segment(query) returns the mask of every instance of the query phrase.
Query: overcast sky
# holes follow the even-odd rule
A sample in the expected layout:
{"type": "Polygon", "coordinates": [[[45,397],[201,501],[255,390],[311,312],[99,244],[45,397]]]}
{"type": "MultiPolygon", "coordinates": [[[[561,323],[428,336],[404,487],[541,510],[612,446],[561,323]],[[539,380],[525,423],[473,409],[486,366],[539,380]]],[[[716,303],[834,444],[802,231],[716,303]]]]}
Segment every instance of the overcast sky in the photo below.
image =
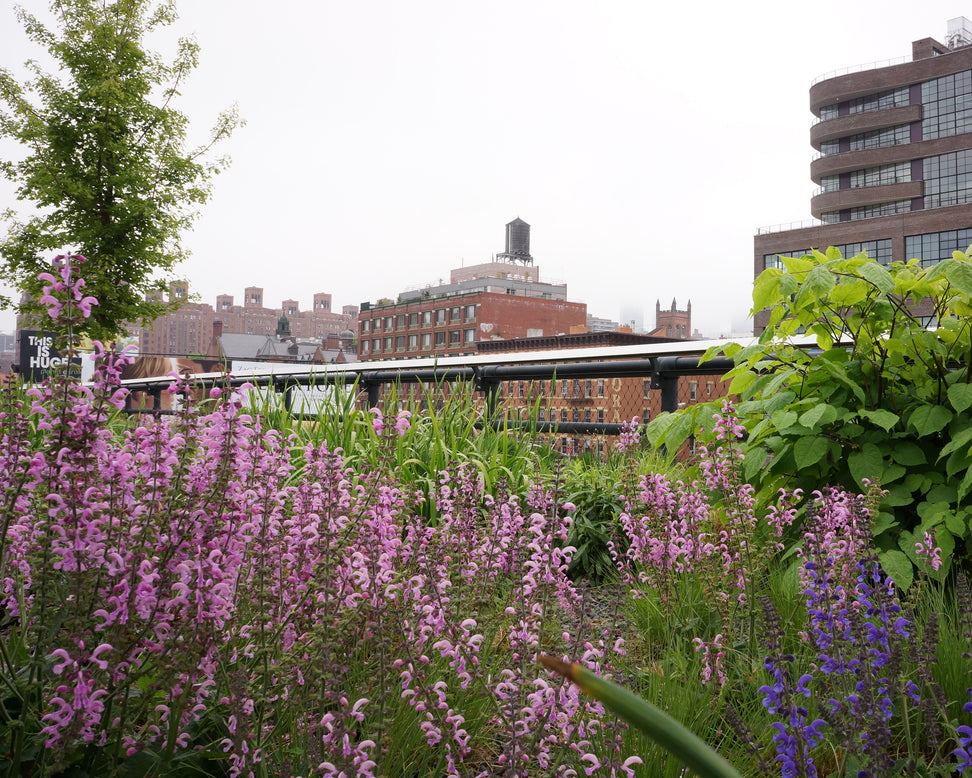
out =
{"type": "MultiPolygon", "coordinates": [[[[175,32],[196,37],[203,53],[177,106],[189,116],[194,140],[203,140],[218,111],[236,101],[247,123],[220,150],[234,158],[185,243],[193,255],[179,270],[204,303],[229,292],[242,304],[244,286],[262,286],[269,307],[291,297],[309,309],[314,291],[331,292],[336,309],[446,279],[452,267],[487,261],[504,247],[504,224],[518,216],[532,225],[532,252],[543,280],[567,283],[569,299],[587,302],[589,313],[616,320],[633,309],[653,324],[655,301],[693,301],[693,326],[712,336],[748,330],[754,233],[761,227],[810,218],[809,86],[821,74],[867,63],[909,57],[913,39],[945,37],[947,20],[972,10],[956,2],[706,2],[531,0],[377,0],[276,0],[183,0],[175,32]]],[[[28,45],[8,0],[0,1],[0,66],[13,69],[38,52],[28,45]]],[[[0,208],[16,205],[12,187],[0,180],[0,208]]],[[[1,312],[0,331],[13,331],[13,314],[1,312]]],[[[43,0],[23,0],[26,9],[43,12],[43,0]]],[[[156,49],[171,54],[170,40],[159,39],[156,49]]]]}

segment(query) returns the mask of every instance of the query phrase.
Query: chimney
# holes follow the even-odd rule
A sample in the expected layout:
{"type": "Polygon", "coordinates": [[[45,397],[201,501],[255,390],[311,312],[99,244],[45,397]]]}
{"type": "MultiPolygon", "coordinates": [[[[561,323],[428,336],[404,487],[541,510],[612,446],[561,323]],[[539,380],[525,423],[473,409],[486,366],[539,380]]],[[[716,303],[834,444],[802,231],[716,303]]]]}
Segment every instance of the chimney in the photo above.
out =
{"type": "Polygon", "coordinates": [[[213,323],[213,329],[212,331],[214,339],[220,339],[223,333],[223,321],[216,319],[213,323]]]}

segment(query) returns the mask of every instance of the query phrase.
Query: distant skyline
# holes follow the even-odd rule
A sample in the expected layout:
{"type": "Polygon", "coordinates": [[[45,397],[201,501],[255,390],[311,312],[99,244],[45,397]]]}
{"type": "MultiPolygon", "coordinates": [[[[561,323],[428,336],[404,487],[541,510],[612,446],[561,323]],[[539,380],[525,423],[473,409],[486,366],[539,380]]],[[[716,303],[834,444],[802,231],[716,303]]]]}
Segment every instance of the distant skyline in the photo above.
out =
{"type": "MultiPolygon", "coordinates": [[[[330,292],[337,310],[447,278],[450,268],[488,261],[503,249],[504,225],[518,215],[532,226],[531,251],[546,281],[565,282],[570,300],[587,302],[590,315],[621,321],[621,311],[641,310],[645,327],[654,323],[654,301],[693,302],[693,327],[712,337],[749,329],[753,234],[762,226],[809,219],[810,164],[808,89],[819,75],[872,62],[909,58],[913,39],[945,37],[947,20],[971,11],[951,2],[817,2],[790,6],[776,2],[668,4],[566,0],[503,0],[471,5],[438,0],[359,3],[234,0],[183,0],[173,30],[150,44],[168,58],[176,35],[195,34],[202,59],[175,105],[189,116],[192,140],[202,141],[220,109],[236,101],[248,124],[218,151],[234,158],[185,243],[193,255],[177,272],[205,304],[224,292],[241,299],[245,285],[261,286],[269,307],[291,297],[309,309],[313,292],[330,292]]],[[[23,60],[44,55],[29,45],[9,3],[0,6],[0,66],[21,74],[23,60]]],[[[18,207],[11,184],[0,180],[0,209],[18,207]]],[[[0,311],[0,331],[13,332],[13,313],[0,311]]],[[[47,2],[23,0],[27,10],[43,15],[47,2]]],[[[0,158],[19,153],[3,140],[0,158]]]]}

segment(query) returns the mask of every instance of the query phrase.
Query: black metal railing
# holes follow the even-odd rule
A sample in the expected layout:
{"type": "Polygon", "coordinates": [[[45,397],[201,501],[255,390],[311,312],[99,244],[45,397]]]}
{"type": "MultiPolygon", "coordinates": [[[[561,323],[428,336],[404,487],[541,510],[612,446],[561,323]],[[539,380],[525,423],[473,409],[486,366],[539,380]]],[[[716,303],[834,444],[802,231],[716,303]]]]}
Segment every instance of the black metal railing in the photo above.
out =
{"type": "MultiPolygon", "coordinates": [[[[722,357],[703,362],[699,360],[713,341],[688,341],[675,343],[486,354],[474,356],[303,366],[288,364],[259,364],[236,372],[185,375],[197,387],[250,385],[269,388],[281,396],[281,407],[297,416],[296,403],[303,389],[331,385],[357,388],[362,406],[373,407],[381,404],[385,387],[421,384],[426,387],[464,383],[483,396],[484,419],[508,426],[529,425],[532,430],[555,435],[618,435],[624,422],[644,405],[646,411],[674,411],[682,404],[713,399],[726,393],[720,386],[713,395],[711,381],[704,396],[680,392],[682,378],[691,377],[721,376],[733,366],[732,360],[722,357]],[[515,411],[539,399],[548,407],[546,415],[559,410],[560,419],[543,418],[520,422],[515,411]],[[601,420],[573,419],[581,414],[581,404],[585,415],[625,409],[620,417],[601,420]],[[519,397],[502,391],[504,384],[519,388],[519,397]],[[642,395],[639,385],[631,380],[641,378],[645,383],[642,395]],[[599,380],[597,392],[590,389],[591,382],[599,380]],[[555,391],[558,382],[570,382],[555,391]],[[528,398],[524,393],[525,386],[531,390],[528,398]],[[615,398],[622,390],[627,396],[615,398]],[[578,396],[580,382],[585,382],[578,396]]],[[[142,412],[133,401],[136,392],[152,396],[154,409],[160,409],[162,394],[172,382],[171,376],[123,381],[130,391],[127,411],[142,412]]]]}

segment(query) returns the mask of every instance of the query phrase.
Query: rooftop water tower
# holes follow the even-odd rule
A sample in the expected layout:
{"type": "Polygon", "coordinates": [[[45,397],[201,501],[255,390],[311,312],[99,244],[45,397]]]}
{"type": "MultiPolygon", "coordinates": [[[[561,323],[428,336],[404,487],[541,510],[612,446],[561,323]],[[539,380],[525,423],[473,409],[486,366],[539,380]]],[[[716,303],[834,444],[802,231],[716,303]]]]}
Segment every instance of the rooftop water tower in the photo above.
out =
{"type": "Polygon", "coordinates": [[[506,247],[504,252],[498,255],[498,258],[510,261],[517,261],[532,265],[533,259],[530,253],[530,225],[518,217],[506,225],[506,247]]]}

